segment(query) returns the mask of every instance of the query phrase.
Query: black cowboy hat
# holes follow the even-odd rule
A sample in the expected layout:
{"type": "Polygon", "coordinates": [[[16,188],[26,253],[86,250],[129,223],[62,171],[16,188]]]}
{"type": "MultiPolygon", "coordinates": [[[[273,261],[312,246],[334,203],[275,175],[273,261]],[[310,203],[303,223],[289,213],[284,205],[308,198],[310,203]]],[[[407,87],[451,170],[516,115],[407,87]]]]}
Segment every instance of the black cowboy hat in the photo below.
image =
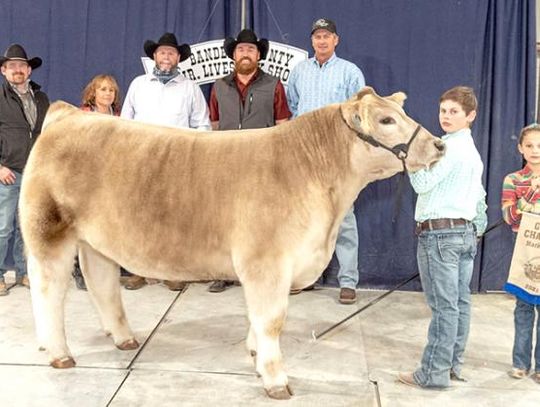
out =
{"type": "Polygon", "coordinates": [[[149,40],[145,41],[144,46],[144,50],[146,54],[149,58],[154,59],[153,55],[156,49],[160,46],[170,46],[176,48],[180,55],[180,62],[186,60],[191,54],[191,50],[189,45],[187,44],[178,45],[176,37],[173,33],[164,33],[160,38],[157,43],[153,41],[149,40]]]}
{"type": "Polygon", "coordinates": [[[21,45],[17,44],[13,44],[8,47],[3,56],[0,57],[0,65],[1,65],[10,60],[19,60],[27,62],[29,66],[33,69],[40,67],[42,63],[42,59],[38,57],[33,57],[35,58],[28,59],[27,55],[24,49],[21,45]]]}
{"type": "Polygon", "coordinates": [[[266,39],[262,39],[258,40],[256,34],[252,30],[248,29],[243,29],[238,35],[236,39],[231,37],[227,37],[224,41],[224,49],[226,54],[229,58],[234,59],[233,55],[236,47],[239,43],[250,43],[256,45],[260,53],[260,60],[265,59],[269,48],[269,41],[266,39]]]}

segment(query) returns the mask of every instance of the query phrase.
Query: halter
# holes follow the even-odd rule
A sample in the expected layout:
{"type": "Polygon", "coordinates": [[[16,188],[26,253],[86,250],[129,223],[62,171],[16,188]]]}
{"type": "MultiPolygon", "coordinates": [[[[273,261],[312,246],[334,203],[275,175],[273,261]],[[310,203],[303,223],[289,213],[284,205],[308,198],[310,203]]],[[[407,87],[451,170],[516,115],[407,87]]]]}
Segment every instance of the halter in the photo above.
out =
{"type": "Polygon", "coordinates": [[[380,147],[384,149],[393,153],[398,159],[402,161],[403,167],[403,171],[406,172],[407,170],[405,161],[408,156],[408,153],[410,146],[418,134],[422,127],[421,125],[418,125],[407,143],[401,143],[394,146],[390,147],[378,141],[372,136],[361,132],[355,129],[354,130],[357,136],[357,137],[375,147],[380,147]]]}
{"type": "Polygon", "coordinates": [[[423,126],[418,125],[407,143],[401,143],[394,146],[390,147],[378,141],[372,136],[357,130],[360,126],[360,120],[357,116],[353,117],[354,126],[353,130],[360,139],[375,147],[380,147],[392,153],[402,162],[403,170],[395,199],[394,213],[392,217],[392,223],[395,223],[401,204],[401,200],[405,175],[407,171],[405,159],[408,157],[409,148],[423,126]]]}

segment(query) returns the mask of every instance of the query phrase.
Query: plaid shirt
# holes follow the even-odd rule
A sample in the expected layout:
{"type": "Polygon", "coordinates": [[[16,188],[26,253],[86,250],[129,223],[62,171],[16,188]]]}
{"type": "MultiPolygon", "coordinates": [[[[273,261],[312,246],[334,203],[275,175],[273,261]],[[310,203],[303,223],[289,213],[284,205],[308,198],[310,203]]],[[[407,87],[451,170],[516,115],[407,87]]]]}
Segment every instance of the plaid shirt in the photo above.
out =
{"type": "Polygon", "coordinates": [[[502,212],[505,222],[509,224],[514,232],[517,232],[520,224],[522,212],[527,212],[540,214],[540,191],[536,191],[530,188],[533,177],[532,171],[527,164],[523,169],[507,175],[504,180],[502,190],[502,212]]]}
{"type": "Polygon", "coordinates": [[[415,213],[415,221],[422,222],[429,219],[450,218],[456,219],[461,218],[471,221],[475,224],[478,236],[482,235],[486,228],[487,221],[485,197],[486,193],[482,185],[483,164],[473,141],[470,129],[465,128],[456,132],[444,135],[442,139],[447,147],[446,154],[429,170],[422,169],[414,173],[409,173],[411,184],[418,195],[415,213]]]}

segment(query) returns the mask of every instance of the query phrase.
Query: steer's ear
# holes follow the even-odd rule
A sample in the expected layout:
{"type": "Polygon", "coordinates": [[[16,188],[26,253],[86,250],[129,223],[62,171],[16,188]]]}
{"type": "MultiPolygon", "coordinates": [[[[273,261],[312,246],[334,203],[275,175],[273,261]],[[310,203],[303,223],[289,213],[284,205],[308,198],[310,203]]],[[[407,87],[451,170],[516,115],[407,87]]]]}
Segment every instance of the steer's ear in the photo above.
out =
{"type": "Polygon", "coordinates": [[[363,98],[364,96],[369,95],[376,95],[376,94],[373,88],[368,86],[366,86],[360,90],[352,99],[357,100],[359,100],[363,98]]]}
{"type": "Polygon", "coordinates": [[[401,92],[397,92],[387,97],[387,99],[394,101],[402,107],[403,107],[405,101],[407,97],[405,93],[401,92]]]}
{"type": "Polygon", "coordinates": [[[344,120],[350,128],[358,132],[362,132],[361,125],[361,120],[359,112],[360,110],[360,102],[356,101],[349,100],[349,101],[342,103],[340,108],[342,116],[344,120]]]}

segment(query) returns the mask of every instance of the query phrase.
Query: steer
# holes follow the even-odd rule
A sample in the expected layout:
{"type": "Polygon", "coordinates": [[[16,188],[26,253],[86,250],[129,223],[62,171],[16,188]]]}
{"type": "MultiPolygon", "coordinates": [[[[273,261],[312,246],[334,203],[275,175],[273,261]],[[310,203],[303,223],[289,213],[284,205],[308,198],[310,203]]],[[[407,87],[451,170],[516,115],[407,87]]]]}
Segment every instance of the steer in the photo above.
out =
{"type": "Polygon", "coordinates": [[[48,350],[50,364],[59,369],[76,365],[66,342],[64,324],[64,301],[75,256],[78,252],[86,284],[100,316],[103,328],[120,350],[133,349],[139,346],[126,320],[119,287],[119,264],[140,276],[169,280],[197,281],[223,279],[238,279],[243,287],[250,325],[246,343],[268,395],[274,398],[289,398],[291,394],[282,361],[279,338],[286,317],[289,290],[306,287],[316,281],[330,260],[335,246],[339,225],[361,190],[370,182],[392,176],[404,168],[412,172],[433,165],[444,153],[444,144],[406,115],[402,108],[406,95],[400,92],[381,98],[368,86],[350,100],[305,114],[289,122],[272,128],[214,133],[162,127],[82,111],[63,102],[51,105],[44,124],[44,130],[31,152],[21,187],[20,210],[21,227],[27,251],[32,300],[39,346],[48,350]]]}

